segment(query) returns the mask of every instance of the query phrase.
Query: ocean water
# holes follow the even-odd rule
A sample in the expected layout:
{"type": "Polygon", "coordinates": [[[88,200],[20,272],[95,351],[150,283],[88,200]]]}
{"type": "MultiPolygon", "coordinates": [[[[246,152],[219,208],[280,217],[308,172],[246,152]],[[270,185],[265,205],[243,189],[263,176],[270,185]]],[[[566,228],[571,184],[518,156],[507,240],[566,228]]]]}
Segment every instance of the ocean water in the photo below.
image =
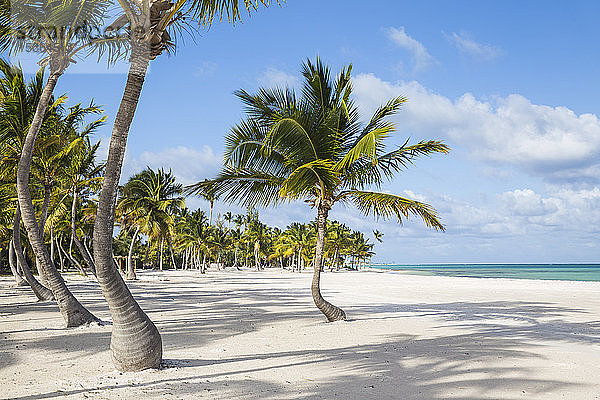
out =
{"type": "Polygon", "coordinates": [[[501,278],[524,279],[581,281],[600,281],[600,264],[431,264],[413,265],[391,264],[385,264],[381,265],[372,265],[372,268],[394,270],[411,274],[487,278],[501,278]]]}

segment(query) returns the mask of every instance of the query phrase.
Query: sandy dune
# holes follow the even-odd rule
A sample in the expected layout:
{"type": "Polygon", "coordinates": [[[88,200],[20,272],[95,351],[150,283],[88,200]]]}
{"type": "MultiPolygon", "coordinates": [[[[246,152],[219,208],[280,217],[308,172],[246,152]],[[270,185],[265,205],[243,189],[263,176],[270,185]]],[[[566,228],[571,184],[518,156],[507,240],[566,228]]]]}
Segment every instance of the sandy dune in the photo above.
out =
{"type": "MultiPolygon", "coordinates": [[[[329,324],[313,307],[309,293],[310,275],[276,271],[212,272],[206,275],[182,271],[161,273],[149,272],[141,274],[141,280],[131,284],[132,291],[162,332],[167,369],[121,374],[112,367],[108,350],[111,325],[65,330],[55,304],[37,304],[26,288],[13,288],[9,278],[0,278],[0,398],[7,399],[198,399],[546,399],[600,399],[600,283],[456,278],[416,276],[380,272],[328,273],[323,276],[324,295],[346,310],[351,321],[329,324]]],[[[96,282],[69,276],[69,284],[81,301],[105,321],[111,320],[96,282]]]]}

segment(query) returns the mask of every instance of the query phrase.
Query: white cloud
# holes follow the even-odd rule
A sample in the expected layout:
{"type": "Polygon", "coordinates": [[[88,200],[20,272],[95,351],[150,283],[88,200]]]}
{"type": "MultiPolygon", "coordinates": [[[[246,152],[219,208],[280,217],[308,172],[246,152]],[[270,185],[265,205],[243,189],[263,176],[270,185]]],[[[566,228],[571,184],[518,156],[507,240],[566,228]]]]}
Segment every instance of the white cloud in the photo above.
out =
{"type": "Polygon", "coordinates": [[[259,84],[266,87],[272,87],[276,86],[281,87],[293,87],[298,81],[297,77],[275,68],[268,68],[258,79],[259,84]]]}
{"type": "Polygon", "coordinates": [[[511,165],[551,181],[574,180],[600,182],[600,121],[595,114],[576,114],[565,106],[553,107],[533,104],[525,97],[515,94],[489,101],[479,100],[467,93],[455,100],[432,92],[417,82],[390,83],[382,80],[372,74],[360,74],[353,80],[358,104],[364,111],[372,111],[378,106],[393,97],[403,95],[408,96],[408,102],[398,116],[400,130],[425,137],[445,138],[465,146],[477,157],[496,165],[511,165]]]}
{"type": "Polygon", "coordinates": [[[447,39],[451,41],[456,46],[459,51],[463,53],[484,61],[495,59],[501,54],[501,50],[497,47],[493,46],[489,44],[479,43],[470,38],[466,33],[462,32],[460,34],[454,33],[450,35],[444,33],[447,39]]]}
{"type": "MultiPolygon", "coordinates": [[[[124,158],[120,182],[122,183],[126,182],[128,178],[149,166],[154,169],[162,168],[167,169],[171,169],[179,182],[185,185],[191,184],[203,179],[214,177],[219,170],[222,163],[222,156],[214,153],[214,151],[209,145],[204,145],[200,150],[183,146],[179,146],[170,148],[165,148],[157,152],[145,151],[135,158],[127,147],[124,158]]],[[[105,162],[108,156],[110,137],[102,137],[100,146],[97,153],[96,162],[105,162]]]]}
{"type": "Polygon", "coordinates": [[[435,60],[429,53],[423,44],[413,38],[406,33],[404,26],[399,28],[390,28],[386,31],[388,36],[394,43],[410,52],[415,65],[414,67],[416,71],[423,70],[435,62],[435,60]]]}
{"type": "Polygon", "coordinates": [[[559,210],[559,205],[557,199],[548,198],[544,198],[530,189],[518,190],[503,193],[501,197],[510,212],[519,216],[539,216],[548,215],[554,213],[559,210]]]}
{"type": "Polygon", "coordinates": [[[210,146],[204,145],[201,150],[180,146],[173,148],[167,148],[157,152],[143,152],[135,163],[144,168],[149,165],[152,168],[170,168],[179,181],[185,185],[191,184],[207,178],[213,177],[218,171],[222,160],[221,156],[215,154],[213,150],[210,146]]]}
{"type": "Polygon", "coordinates": [[[551,192],[548,196],[544,197],[530,189],[518,190],[503,193],[500,197],[510,214],[520,217],[515,222],[535,228],[552,227],[559,231],[572,231],[582,233],[596,233],[600,231],[600,188],[595,188],[582,190],[562,189],[551,192]]]}
{"type": "Polygon", "coordinates": [[[217,70],[219,65],[215,63],[210,61],[205,61],[198,67],[196,69],[194,76],[198,77],[203,76],[210,75],[214,74],[217,70]]]}

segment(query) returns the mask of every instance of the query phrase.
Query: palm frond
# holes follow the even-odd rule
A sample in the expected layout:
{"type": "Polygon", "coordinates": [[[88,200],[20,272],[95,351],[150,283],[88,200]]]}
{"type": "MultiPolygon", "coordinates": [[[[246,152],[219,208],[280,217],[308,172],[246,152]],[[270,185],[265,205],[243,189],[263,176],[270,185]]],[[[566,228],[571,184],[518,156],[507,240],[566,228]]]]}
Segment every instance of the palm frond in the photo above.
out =
{"type": "Polygon", "coordinates": [[[444,232],[445,228],[438,218],[437,211],[427,204],[391,194],[368,191],[350,190],[341,193],[338,197],[338,200],[349,200],[354,203],[361,212],[365,215],[372,215],[386,219],[395,218],[401,223],[411,215],[418,216],[423,220],[427,227],[433,228],[444,232]]]}
{"type": "Polygon", "coordinates": [[[279,195],[279,191],[285,179],[281,177],[263,171],[247,170],[235,170],[229,167],[225,167],[223,171],[214,179],[197,183],[186,188],[186,192],[190,194],[198,193],[206,188],[206,186],[210,186],[214,192],[228,202],[236,202],[245,206],[251,207],[258,206],[266,206],[276,204],[283,200],[279,195]]]}
{"type": "Polygon", "coordinates": [[[404,144],[397,149],[379,156],[373,161],[367,158],[359,159],[344,167],[341,173],[343,177],[344,186],[347,188],[362,188],[369,185],[374,185],[378,187],[386,179],[392,179],[396,173],[407,168],[413,164],[413,160],[420,156],[429,156],[435,153],[447,154],[450,150],[449,146],[440,141],[423,141],[413,145],[408,145],[408,139],[404,144]]]}

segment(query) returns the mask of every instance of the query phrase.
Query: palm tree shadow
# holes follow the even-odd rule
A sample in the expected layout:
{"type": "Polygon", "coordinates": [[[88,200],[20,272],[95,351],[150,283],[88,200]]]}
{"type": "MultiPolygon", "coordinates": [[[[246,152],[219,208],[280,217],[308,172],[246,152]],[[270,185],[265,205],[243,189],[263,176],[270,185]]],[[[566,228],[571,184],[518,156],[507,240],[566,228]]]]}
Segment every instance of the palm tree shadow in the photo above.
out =
{"type": "Polygon", "coordinates": [[[505,301],[495,302],[458,302],[431,304],[383,304],[351,307],[364,316],[358,319],[396,318],[403,317],[410,318],[433,317],[447,324],[473,332],[486,337],[518,338],[522,340],[561,341],[566,342],[596,344],[600,343],[600,320],[595,319],[587,320],[589,312],[582,308],[565,307],[546,302],[505,301]],[[377,314],[387,314],[379,318],[377,314]]]}
{"type": "Polygon", "coordinates": [[[381,343],[322,349],[276,352],[218,359],[166,359],[163,370],[153,374],[153,379],[144,382],[95,385],[93,389],[77,388],[19,397],[14,400],[44,399],[81,394],[124,393],[146,393],[150,390],[157,394],[166,392],[175,397],[180,398],[212,392],[218,398],[271,399],[287,398],[304,399],[330,398],[359,399],[371,398],[447,400],[449,393],[454,393],[453,399],[468,400],[481,399],[486,394],[501,391],[507,395],[506,399],[519,398],[524,392],[540,396],[552,392],[576,388],[584,385],[569,381],[530,378],[530,369],[518,366],[480,366],[483,361],[490,363],[499,358],[519,360],[541,358],[535,352],[522,350],[522,344],[517,340],[497,338],[481,338],[477,333],[426,339],[406,335],[385,338],[381,343]],[[327,375],[323,378],[299,379],[303,371],[312,368],[319,370],[335,369],[340,373],[327,375]],[[273,373],[280,378],[275,381],[260,377],[265,373],[273,373]],[[176,377],[169,370],[180,370],[176,377]],[[475,340],[479,346],[472,346],[475,340]]]}

